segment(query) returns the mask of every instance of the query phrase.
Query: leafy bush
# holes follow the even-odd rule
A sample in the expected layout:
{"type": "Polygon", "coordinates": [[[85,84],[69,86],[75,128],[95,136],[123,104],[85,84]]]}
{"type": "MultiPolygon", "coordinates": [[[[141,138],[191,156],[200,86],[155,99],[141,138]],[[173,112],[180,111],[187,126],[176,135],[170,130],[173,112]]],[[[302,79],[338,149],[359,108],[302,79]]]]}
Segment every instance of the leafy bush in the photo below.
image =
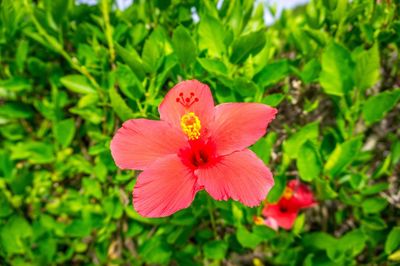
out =
{"type": "Polygon", "coordinates": [[[0,124],[0,264],[5,265],[163,264],[182,265],[220,264],[229,265],[317,265],[394,264],[400,262],[399,183],[400,140],[399,136],[400,64],[399,58],[400,32],[399,5],[398,1],[346,0],[315,0],[292,11],[285,11],[276,23],[266,27],[263,18],[265,8],[251,0],[225,1],[217,7],[217,0],[151,1],[139,0],[123,11],[107,0],[93,6],[60,0],[48,1],[2,0],[0,14],[0,124]],[[234,201],[222,202],[210,201],[207,193],[199,193],[191,207],[164,219],[143,218],[132,209],[131,194],[137,172],[117,170],[109,150],[110,139],[123,121],[133,118],[158,119],[157,107],[168,90],[179,81],[194,78],[208,84],[218,102],[256,101],[275,106],[280,110],[266,136],[251,147],[274,172],[276,185],[267,197],[270,202],[278,201],[288,180],[298,178],[309,185],[318,200],[318,205],[299,215],[292,230],[276,231],[253,223],[253,217],[259,215],[262,207],[248,208],[234,201]],[[192,19],[193,12],[199,16],[199,22],[192,19]]]}

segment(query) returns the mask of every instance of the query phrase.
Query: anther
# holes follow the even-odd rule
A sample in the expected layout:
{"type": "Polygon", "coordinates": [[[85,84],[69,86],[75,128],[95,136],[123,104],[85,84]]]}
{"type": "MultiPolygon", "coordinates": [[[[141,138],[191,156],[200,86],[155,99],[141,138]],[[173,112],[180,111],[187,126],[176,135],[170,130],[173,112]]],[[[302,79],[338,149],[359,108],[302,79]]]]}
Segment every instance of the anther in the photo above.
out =
{"type": "Polygon", "coordinates": [[[199,138],[200,136],[201,125],[200,120],[195,114],[194,112],[191,112],[187,113],[181,117],[181,127],[183,132],[188,136],[189,140],[194,140],[199,138]]]}

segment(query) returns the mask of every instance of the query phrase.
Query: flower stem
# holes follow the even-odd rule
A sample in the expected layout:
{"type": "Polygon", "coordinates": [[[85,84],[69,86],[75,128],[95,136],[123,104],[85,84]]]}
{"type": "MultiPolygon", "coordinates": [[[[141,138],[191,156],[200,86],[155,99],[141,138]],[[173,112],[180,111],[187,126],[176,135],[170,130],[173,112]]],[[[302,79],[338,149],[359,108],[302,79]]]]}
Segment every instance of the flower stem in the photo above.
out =
{"type": "Polygon", "coordinates": [[[216,227],[215,219],[213,209],[213,207],[210,197],[208,197],[208,209],[211,221],[211,223],[214,234],[215,239],[219,239],[216,227]]]}

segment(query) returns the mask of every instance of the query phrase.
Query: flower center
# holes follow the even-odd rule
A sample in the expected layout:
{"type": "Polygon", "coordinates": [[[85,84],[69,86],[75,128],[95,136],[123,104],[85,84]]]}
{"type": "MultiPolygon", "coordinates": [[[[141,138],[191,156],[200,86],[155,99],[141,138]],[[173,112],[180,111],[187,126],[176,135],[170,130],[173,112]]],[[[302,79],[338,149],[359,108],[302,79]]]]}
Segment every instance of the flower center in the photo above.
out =
{"type": "Polygon", "coordinates": [[[220,160],[216,153],[215,147],[215,143],[209,140],[204,140],[201,139],[197,140],[193,140],[189,141],[189,146],[179,150],[178,155],[184,164],[188,166],[189,168],[194,169],[208,165],[212,165],[220,160]]]}
{"type": "Polygon", "coordinates": [[[194,140],[199,139],[200,135],[201,126],[200,119],[196,116],[194,112],[191,112],[187,113],[181,117],[181,127],[183,132],[188,136],[189,140],[194,140]]]}
{"type": "Polygon", "coordinates": [[[284,213],[288,212],[288,208],[284,206],[280,206],[279,208],[282,213],[284,213]]]}
{"type": "Polygon", "coordinates": [[[289,187],[286,187],[284,192],[283,194],[283,198],[287,199],[288,201],[293,195],[293,189],[289,187]]]}

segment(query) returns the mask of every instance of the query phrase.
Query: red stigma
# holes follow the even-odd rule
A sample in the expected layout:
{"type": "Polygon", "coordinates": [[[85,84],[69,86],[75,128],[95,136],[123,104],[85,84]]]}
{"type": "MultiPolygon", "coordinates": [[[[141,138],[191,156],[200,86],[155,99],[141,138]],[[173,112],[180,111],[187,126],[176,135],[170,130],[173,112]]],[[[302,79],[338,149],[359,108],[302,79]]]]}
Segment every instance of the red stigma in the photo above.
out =
{"type": "Polygon", "coordinates": [[[196,93],[190,92],[190,97],[184,97],[184,95],[181,91],[181,93],[179,93],[179,97],[176,98],[176,102],[181,104],[183,107],[187,108],[191,107],[194,103],[199,101],[200,100],[196,97],[194,97],[196,93]]]}

